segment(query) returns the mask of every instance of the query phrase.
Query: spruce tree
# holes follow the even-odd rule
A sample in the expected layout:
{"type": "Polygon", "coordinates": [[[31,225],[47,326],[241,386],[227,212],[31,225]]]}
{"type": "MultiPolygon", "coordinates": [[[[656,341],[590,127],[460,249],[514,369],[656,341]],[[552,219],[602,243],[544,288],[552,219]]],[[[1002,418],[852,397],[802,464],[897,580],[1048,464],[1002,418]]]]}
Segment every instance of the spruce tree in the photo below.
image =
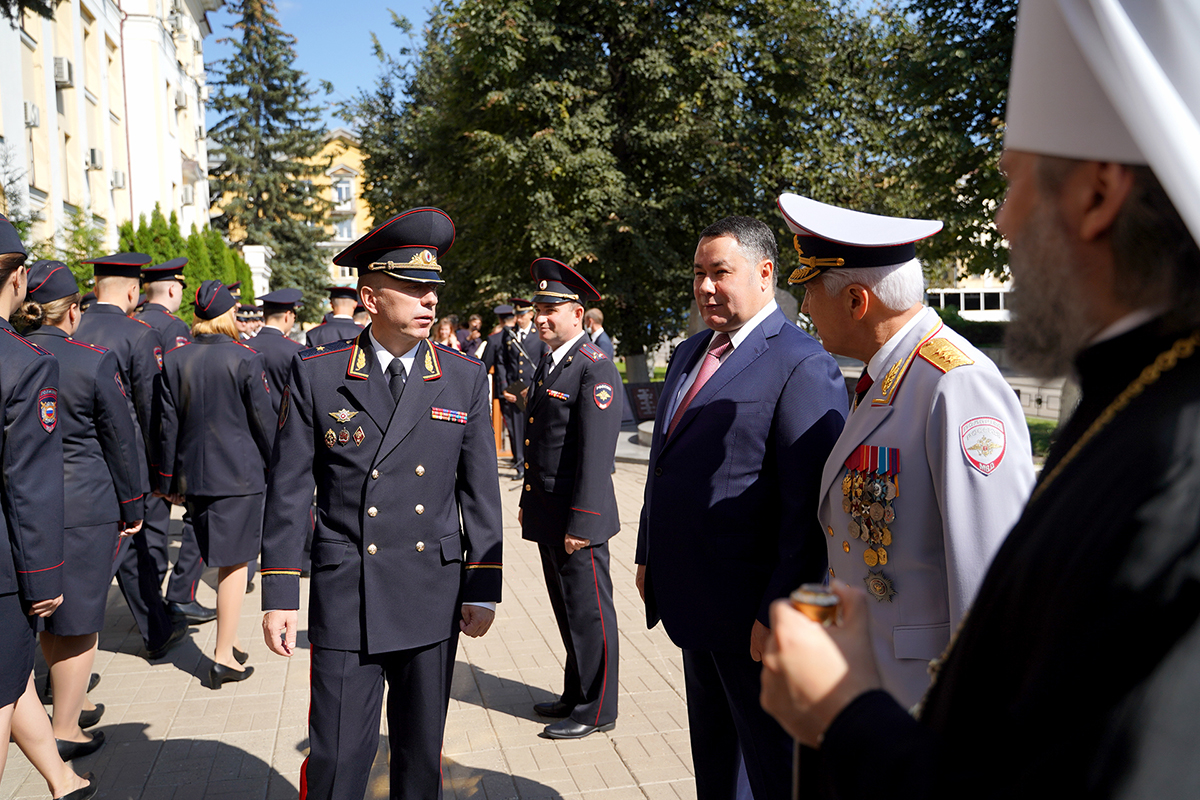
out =
{"type": "Polygon", "coordinates": [[[214,201],[223,211],[212,222],[237,243],[268,245],[273,249],[272,287],[299,287],[305,294],[301,316],[314,319],[320,314],[328,271],[317,245],[328,237],[324,224],[328,204],[311,182],[327,165],[316,161],[324,142],[320,108],[311,102],[312,92],[303,72],[295,68],[295,37],[283,31],[276,17],[274,0],[241,0],[230,5],[237,20],[230,28],[238,35],[222,40],[235,48],[232,56],[213,65],[215,94],[210,107],[222,118],[210,131],[210,156],[215,165],[210,171],[214,201]]]}

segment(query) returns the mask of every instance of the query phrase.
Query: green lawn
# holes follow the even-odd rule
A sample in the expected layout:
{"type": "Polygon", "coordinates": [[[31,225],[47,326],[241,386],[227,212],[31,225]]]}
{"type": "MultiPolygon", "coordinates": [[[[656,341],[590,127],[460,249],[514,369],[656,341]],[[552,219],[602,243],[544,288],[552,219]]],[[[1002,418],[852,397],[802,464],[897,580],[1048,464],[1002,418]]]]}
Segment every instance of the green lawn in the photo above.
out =
{"type": "Polygon", "coordinates": [[[1049,419],[1026,417],[1032,445],[1032,453],[1035,458],[1044,458],[1048,453],[1052,439],[1052,435],[1057,427],[1057,422],[1049,419]]]}
{"type": "MultiPolygon", "coordinates": [[[[665,378],[666,370],[666,366],[656,366],[652,382],[662,382],[665,378]]],[[[615,362],[623,381],[626,380],[626,365],[623,359],[620,359],[615,362]]]]}

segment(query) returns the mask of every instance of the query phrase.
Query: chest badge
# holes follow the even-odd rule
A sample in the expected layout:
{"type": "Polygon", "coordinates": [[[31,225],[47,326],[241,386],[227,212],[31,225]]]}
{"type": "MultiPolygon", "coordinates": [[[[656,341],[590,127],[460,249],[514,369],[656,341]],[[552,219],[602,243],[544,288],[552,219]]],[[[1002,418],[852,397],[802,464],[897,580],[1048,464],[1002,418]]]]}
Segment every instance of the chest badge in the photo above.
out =
{"type": "Polygon", "coordinates": [[[325,432],[324,439],[327,447],[332,448],[337,444],[337,435],[331,427],[325,432]]]}
{"type": "Polygon", "coordinates": [[[849,537],[862,540],[867,546],[863,553],[863,559],[868,569],[868,575],[865,579],[869,593],[878,601],[890,601],[895,592],[890,579],[873,568],[886,566],[889,558],[888,549],[892,544],[893,536],[890,527],[896,517],[893,502],[899,495],[900,454],[897,448],[891,448],[861,445],[852,452],[845,462],[846,472],[842,482],[843,497],[842,510],[851,517],[848,527],[849,537]]]}
{"type": "Polygon", "coordinates": [[[341,409],[334,412],[328,412],[331,417],[337,422],[343,424],[347,423],[360,412],[341,409]]]}

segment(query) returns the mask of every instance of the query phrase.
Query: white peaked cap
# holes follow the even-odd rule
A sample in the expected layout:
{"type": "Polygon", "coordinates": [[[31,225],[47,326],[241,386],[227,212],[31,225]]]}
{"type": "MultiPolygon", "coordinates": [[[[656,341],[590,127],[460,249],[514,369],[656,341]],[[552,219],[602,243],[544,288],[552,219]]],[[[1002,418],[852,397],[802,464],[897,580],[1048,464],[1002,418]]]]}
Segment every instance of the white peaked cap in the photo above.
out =
{"type": "Polygon", "coordinates": [[[1005,148],[1070,158],[1150,165],[1196,240],[1200,242],[1200,0],[1020,0],[1007,110],[1005,148]]]}
{"type": "Polygon", "coordinates": [[[792,234],[817,237],[833,242],[861,247],[878,247],[900,245],[922,240],[940,231],[944,225],[941,221],[914,219],[876,215],[830,205],[792,193],[782,193],[776,202],[792,234]]]}

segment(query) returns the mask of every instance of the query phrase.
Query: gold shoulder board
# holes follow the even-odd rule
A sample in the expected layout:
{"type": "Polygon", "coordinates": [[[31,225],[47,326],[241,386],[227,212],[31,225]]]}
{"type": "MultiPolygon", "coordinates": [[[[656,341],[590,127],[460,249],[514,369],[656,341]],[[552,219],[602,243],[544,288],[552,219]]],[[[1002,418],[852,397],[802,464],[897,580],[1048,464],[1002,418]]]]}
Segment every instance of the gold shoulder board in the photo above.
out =
{"type": "Polygon", "coordinates": [[[944,373],[960,366],[973,364],[975,362],[948,340],[944,338],[935,338],[928,341],[919,348],[918,355],[923,359],[944,373]]]}

